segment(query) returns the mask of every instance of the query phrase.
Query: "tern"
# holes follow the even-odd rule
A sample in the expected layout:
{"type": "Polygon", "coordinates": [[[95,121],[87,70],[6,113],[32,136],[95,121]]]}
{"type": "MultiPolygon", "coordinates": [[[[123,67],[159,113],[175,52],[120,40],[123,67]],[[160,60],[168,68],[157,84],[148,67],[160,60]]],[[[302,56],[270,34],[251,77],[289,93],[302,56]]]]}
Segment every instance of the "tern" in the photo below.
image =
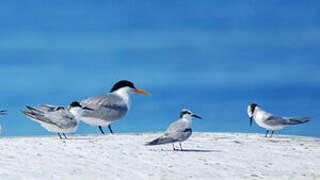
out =
{"type": "MultiPolygon", "coordinates": [[[[6,110],[0,110],[0,115],[5,115],[6,114],[6,110]]],[[[2,129],[0,124],[0,135],[1,133],[1,129],[2,129]]]]}
{"type": "Polygon", "coordinates": [[[116,83],[112,88],[109,93],[97,96],[92,97],[84,100],[80,103],[82,107],[86,107],[83,109],[79,109],[75,110],[73,114],[79,119],[84,122],[90,125],[97,126],[103,135],[105,134],[102,128],[108,126],[111,134],[114,134],[111,127],[111,123],[120,119],[125,116],[129,109],[131,104],[130,94],[134,93],[138,93],[146,95],[150,95],[150,93],[144,91],[136,88],[132,82],[123,80],[116,83]]]}
{"type": "Polygon", "coordinates": [[[248,114],[250,119],[250,126],[252,126],[252,121],[254,120],[261,127],[266,129],[266,132],[265,137],[267,137],[270,130],[272,131],[270,138],[271,137],[273,136],[274,130],[278,130],[282,129],[287,126],[292,125],[294,125],[308,122],[311,118],[307,117],[279,117],[265,111],[256,104],[250,104],[247,109],[248,114]]]}
{"type": "Polygon", "coordinates": [[[61,132],[65,138],[66,139],[67,138],[65,134],[66,133],[71,133],[75,132],[78,128],[79,122],[71,112],[76,109],[80,109],[82,108],[80,104],[80,103],[75,101],[67,107],[63,106],[41,105],[40,104],[40,108],[36,108],[28,106],[24,106],[31,112],[23,111],[21,111],[22,113],[32,120],[38,122],[46,129],[50,132],[52,132],[57,133],[61,140],[62,138],[60,134],[61,132]]]}
{"type": "Polygon", "coordinates": [[[152,141],[145,144],[146,145],[158,145],[172,143],[174,152],[176,150],[177,150],[174,145],[175,142],[179,142],[181,152],[183,150],[182,147],[181,142],[186,140],[192,135],[192,131],[191,126],[193,117],[200,119],[202,119],[201,117],[194,114],[189,110],[187,109],[182,109],[181,113],[180,114],[180,118],[176,121],[170,124],[168,128],[163,135],[156,139],[152,141]]]}

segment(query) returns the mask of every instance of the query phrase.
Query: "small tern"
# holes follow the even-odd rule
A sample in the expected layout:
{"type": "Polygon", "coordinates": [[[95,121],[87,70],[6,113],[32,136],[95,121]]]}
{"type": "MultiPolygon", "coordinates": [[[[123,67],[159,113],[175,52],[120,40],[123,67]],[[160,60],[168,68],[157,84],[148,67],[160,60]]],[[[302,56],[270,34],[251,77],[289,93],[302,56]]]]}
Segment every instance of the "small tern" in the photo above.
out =
{"type": "Polygon", "coordinates": [[[247,110],[250,120],[250,126],[252,126],[253,119],[259,126],[266,129],[266,133],[265,137],[267,137],[270,130],[272,131],[272,132],[270,136],[271,138],[275,130],[279,130],[285,127],[290,125],[294,125],[308,122],[311,118],[307,117],[282,117],[276,116],[267,112],[262,109],[256,104],[252,104],[248,106],[247,110]]]}
{"type": "Polygon", "coordinates": [[[181,152],[183,150],[182,147],[181,142],[186,140],[191,136],[192,132],[191,126],[193,117],[200,119],[202,119],[202,118],[194,114],[189,110],[183,108],[180,114],[180,118],[176,121],[170,124],[168,128],[163,135],[156,139],[152,141],[145,144],[146,145],[158,145],[172,143],[174,152],[176,150],[177,150],[174,145],[175,142],[179,142],[181,152]]]}
{"type": "Polygon", "coordinates": [[[61,140],[62,138],[60,134],[61,132],[65,138],[67,138],[65,134],[66,133],[71,133],[75,132],[78,128],[79,122],[71,112],[77,109],[81,109],[82,108],[80,104],[80,103],[75,101],[67,107],[63,106],[42,105],[41,104],[39,109],[34,107],[26,106],[26,107],[30,112],[25,111],[21,111],[22,113],[32,120],[38,122],[46,129],[50,132],[52,132],[57,133],[60,138],[61,140]]]}
{"type": "Polygon", "coordinates": [[[105,134],[102,127],[108,126],[111,134],[113,134],[110,124],[115,121],[120,120],[128,111],[131,105],[130,94],[134,93],[138,93],[146,95],[150,95],[150,94],[142,90],[136,88],[132,82],[124,80],[118,82],[114,85],[109,93],[97,96],[92,97],[84,100],[80,103],[83,109],[76,109],[73,113],[77,118],[86,123],[90,125],[98,126],[102,134],[105,134]]]}
{"type": "MultiPolygon", "coordinates": [[[[6,114],[6,110],[0,110],[0,115],[5,115],[6,114]]],[[[1,133],[2,128],[0,124],[0,135],[1,133]]]]}

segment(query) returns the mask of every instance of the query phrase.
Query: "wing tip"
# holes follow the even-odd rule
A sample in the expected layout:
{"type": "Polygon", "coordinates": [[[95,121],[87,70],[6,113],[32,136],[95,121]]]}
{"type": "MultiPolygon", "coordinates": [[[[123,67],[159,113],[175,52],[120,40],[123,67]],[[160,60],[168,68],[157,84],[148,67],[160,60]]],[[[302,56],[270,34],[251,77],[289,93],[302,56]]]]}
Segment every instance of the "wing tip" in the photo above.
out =
{"type": "Polygon", "coordinates": [[[160,144],[159,143],[159,139],[161,138],[158,138],[154,140],[149,142],[145,143],[146,146],[151,146],[160,144]]]}
{"type": "Polygon", "coordinates": [[[33,113],[43,114],[43,112],[38,109],[35,108],[27,105],[25,105],[26,108],[33,113]]]}

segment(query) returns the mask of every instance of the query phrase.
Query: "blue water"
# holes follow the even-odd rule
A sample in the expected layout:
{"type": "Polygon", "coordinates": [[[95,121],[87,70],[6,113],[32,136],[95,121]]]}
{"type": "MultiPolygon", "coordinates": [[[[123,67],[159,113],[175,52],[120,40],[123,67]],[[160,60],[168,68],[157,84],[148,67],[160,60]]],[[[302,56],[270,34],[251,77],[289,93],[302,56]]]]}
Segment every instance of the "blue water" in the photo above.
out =
{"type": "MultiPolygon", "coordinates": [[[[2,136],[25,136],[50,134],[37,123],[26,118],[19,112],[26,105],[36,106],[43,103],[65,105],[73,101],[108,92],[116,80],[127,79],[133,81],[137,87],[152,93],[153,96],[133,95],[132,107],[126,117],[112,125],[115,132],[149,132],[165,130],[169,123],[177,119],[181,108],[188,108],[204,118],[193,122],[193,131],[263,133],[265,131],[256,125],[250,129],[246,109],[247,105],[254,102],[259,104],[265,109],[275,114],[285,116],[309,116],[314,118],[308,123],[287,128],[277,133],[320,137],[319,127],[320,103],[320,60],[320,22],[319,1],[258,1],[254,0],[236,1],[187,1],[135,1],[131,0],[119,1],[83,1],[42,0],[22,1],[3,0],[0,7],[0,74],[1,78],[0,99],[0,108],[8,110],[8,115],[0,117],[3,128],[2,136]]],[[[97,128],[82,123],[77,134],[98,133],[97,128]]]]}

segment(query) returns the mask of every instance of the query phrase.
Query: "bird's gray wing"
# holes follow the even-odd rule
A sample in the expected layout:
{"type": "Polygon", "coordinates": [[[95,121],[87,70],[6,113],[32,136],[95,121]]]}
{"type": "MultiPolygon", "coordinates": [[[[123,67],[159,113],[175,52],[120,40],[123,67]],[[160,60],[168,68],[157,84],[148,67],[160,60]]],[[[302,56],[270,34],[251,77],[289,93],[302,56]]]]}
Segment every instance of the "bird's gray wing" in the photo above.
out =
{"type": "Polygon", "coordinates": [[[68,128],[76,126],[77,122],[75,118],[68,110],[64,109],[60,109],[53,112],[49,112],[45,114],[45,118],[46,118],[52,122],[56,124],[60,127],[64,128],[68,128]]]}
{"type": "Polygon", "coordinates": [[[62,129],[68,128],[76,126],[77,121],[76,121],[74,117],[71,113],[64,109],[59,109],[61,110],[55,110],[57,111],[38,113],[34,112],[30,112],[22,111],[23,115],[24,114],[32,120],[37,121],[41,123],[45,123],[53,125],[58,127],[62,129]]]}
{"type": "Polygon", "coordinates": [[[187,127],[188,129],[188,124],[184,121],[178,121],[180,120],[176,121],[170,124],[165,133],[169,133],[170,134],[172,132],[181,132],[185,130],[187,127]]]}
{"type": "Polygon", "coordinates": [[[128,108],[126,104],[123,99],[119,96],[114,94],[110,93],[106,94],[89,98],[81,102],[81,104],[84,108],[83,109],[82,116],[87,117],[91,117],[110,121],[117,120],[121,118],[125,115],[128,110],[128,108]]]}
{"type": "Polygon", "coordinates": [[[44,116],[44,114],[38,114],[33,112],[21,111],[24,115],[25,115],[30,119],[37,122],[41,123],[50,124],[56,126],[60,128],[63,128],[61,127],[57,124],[44,116]]]}
{"type": "Polygon", "coordinates": [[[272,126],[283,125],[287,125],[289,122],[289,120],[278,116],[270,115],[265,121],[266,124],[272,126]]]}
{"type": "Polygon", "coordinates": [[[37,114],[43,114],[44,112],[44,111],[37,108],[36,108],[26,105],[25,107],[31,112],[37,114]]]}
{"type": "Polygon", "coordinates": [[[182,121],[178,121],[171,123],[165,133],[160,137],[150,142],[146,143],[146,145],[158,145],[162,144],[173,143],[178,141],[182,141],[188,138],[192,134],[192,130],[191,129],[186,122],[182,121]]]}
{"type": "Polygon", "coordinates": [[[49,112],[51,112],[55,111],[59,109],[63,109],[67,107],[61,106],[51,105],[45,104],[41,104],[40,106],[41,110],[49,112]]]}
{"type": "Polygon", "coordinates": [[[177,121],[171,124],[170,125],[164,134],[165,137],[168,137],[173,139],[174,140],[180,141],[184,140],[190,136],[192,132],[192,131],[187,122],[183,121],[177,121]]]}
{"type": "Polygon", "coordinates": [[[54,111],[55,110],[57,106],[45,104],[41,104],[40,107],[42,110],[49,111],[54,111]]]}
{"type": "Polygon", "coordinates": [[[299,124],[308,122],[308,120],[309,122],[311,118],[309,117],[284,117],[284,119],[288,120],[288,124],[291,125],[299,124]]]}

